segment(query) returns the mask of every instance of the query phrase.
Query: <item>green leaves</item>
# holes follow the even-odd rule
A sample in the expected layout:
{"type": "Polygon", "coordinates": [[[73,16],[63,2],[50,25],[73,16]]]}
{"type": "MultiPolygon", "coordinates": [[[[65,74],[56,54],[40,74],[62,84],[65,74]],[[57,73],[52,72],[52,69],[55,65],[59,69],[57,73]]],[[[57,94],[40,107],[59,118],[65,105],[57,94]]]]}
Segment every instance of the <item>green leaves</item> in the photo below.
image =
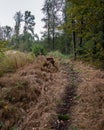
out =
{"type": "Polygon", "coordinates": [[[6,51],[7,44],[8,46],[8,41],[0,41],[0,53],[2,53],[5,49],[6,51]]]}
{"type": "Polygon", "coordinates": [[[34,44],[32,48],[32,52],[36,55],[34,56],[42,55],[46,55],[46,51],[43,45],[39,44],[34,44]]]}

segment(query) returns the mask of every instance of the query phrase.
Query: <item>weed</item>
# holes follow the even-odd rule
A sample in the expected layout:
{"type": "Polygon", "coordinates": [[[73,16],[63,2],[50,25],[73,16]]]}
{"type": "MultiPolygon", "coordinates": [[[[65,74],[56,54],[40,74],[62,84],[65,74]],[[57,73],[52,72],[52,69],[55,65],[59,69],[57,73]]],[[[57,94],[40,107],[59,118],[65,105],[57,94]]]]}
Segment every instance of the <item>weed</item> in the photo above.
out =
{"type": "Polygon", "coordinates": [[[82,97],[79,95],[74,97],[75,100],[78,100],[82,97]]]}
{"type": "Polygon", "coordinates": [[[65,121],[63,120],[69,120],[69,115],[58,115],[58,119],[61,120],[65,121]]]}
{"type": "Polygon", "coordinates": [[[11,130],[18,130],[20,129],[16,127],[12,127],[12,128],[9,129],[11,130]]]}
{"type": "Polygon", "coordinates": [[[76,127],[71,127],[69,128],[67,129],[69,130],[80,130],[76,127]]]}

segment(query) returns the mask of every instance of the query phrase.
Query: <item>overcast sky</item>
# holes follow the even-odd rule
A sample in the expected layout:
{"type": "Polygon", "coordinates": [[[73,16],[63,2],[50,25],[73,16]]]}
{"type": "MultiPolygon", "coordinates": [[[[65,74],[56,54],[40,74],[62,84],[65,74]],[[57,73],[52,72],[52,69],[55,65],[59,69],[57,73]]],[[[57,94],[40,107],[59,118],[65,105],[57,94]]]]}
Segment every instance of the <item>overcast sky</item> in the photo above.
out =
{"type": "Polygon", "coordinates": [[[32,14],[35,15],[35,24],[36,22],[35,29],[35,33],[40,34],[40,33],[42,30],[43,25],[44,25],[41,21],[41,20],[43,17],[43,15],[41,9],[43,5],[44,1],[45,0],[0,0],[0,25],[3,26],[8,25],[12,27],[14,27],[14,23],[15,23],[13,18],[15,13],[19,11],[22,11],[20,12],[24,13],[24,11],[29,10],[27,11],[31,11],[32,14]]]}

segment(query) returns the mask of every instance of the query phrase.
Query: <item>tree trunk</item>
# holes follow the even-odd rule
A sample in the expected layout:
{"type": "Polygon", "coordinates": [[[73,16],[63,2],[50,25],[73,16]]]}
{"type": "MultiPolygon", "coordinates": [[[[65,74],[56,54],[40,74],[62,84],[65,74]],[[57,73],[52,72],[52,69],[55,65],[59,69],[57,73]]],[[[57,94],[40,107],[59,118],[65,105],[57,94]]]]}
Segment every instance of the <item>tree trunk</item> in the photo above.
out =
{"type": "Polygon", "coordinates": [[[74,30],[73,32],[73,48],[74,58],[75,60],[77,55],[76,50],[76,34],[74,30]]]}
{"type": "Polygon", "coordinates": [[[48,27],[48,44],[50,47],[50,33],[49,24],[48,27]]]}
{"type": "Polygon", "coordinates": [[[69,47],[69,37],[66,31],[65,33],[65,37],[64,35],[65,39],[65,53],[68,54],[69,50],[68,51],[69,47]]]}
{"type": "MultiPolygon", "coordinates": [[[[65,35],[65,53],[68,54],[68,47],[69,41],[68,28],[66,27],[64,29],[65,33],[64,31],[65,35]]],[[[64,20],[66,26],[68,24],[67,12],[68,6],[68,1],[66,0],[65,1],[64,14],[64,20]]]]}
{"type": "MultiPolygon", "coordinates": [[[[102,45],[103,51],[104,49],[104,15],[103,17],[102,30],[103,36],[102,41],[103,39],[102,45]]],[[[104,11],[103,10],[103,12],[104,12],[104,11]]]]}
{"type": "Polygon", "coordinates": [[[54,52],[55,46],[54,47],[55,42],[55,36],[54,27],[53,29],[53,33],[52,44],[52,48],[54,52]]]}
{"type": "Polygon", "coordinates": [[[82,33],[83,27],[83,17],[82,15],[81,22],[81,28],[80,32],[81,36],[80,37],[80,41],[79,46],[82,47],[82,41],[83,43],[82,35],[83,31],[82,33]]]}
{"type": "MultiPolygon", "coordinates": [[[[81,35],[80,40],[79,46],[82,47],[82,44],[83,40],[81,35]]],[[[80,33],[82,36],[82,29],[80,33]]]]}
{"type": "Polygon", "coordinates": [[[48,31],[47,29],[48,33],[48,44],[50,47],[50,24],[49,20],[50,20],[49,7],[47,8],[48,20],[48,31]]]}
{"type": "Polygon", "coordinates": [[[54,52],[55,46],[55,21],[54,10],[54,6],[53,8],[53,14],[52,12],[53,17],[53,21],[52,25],[53,23],[52,28],[52,48],[54,52]]]}

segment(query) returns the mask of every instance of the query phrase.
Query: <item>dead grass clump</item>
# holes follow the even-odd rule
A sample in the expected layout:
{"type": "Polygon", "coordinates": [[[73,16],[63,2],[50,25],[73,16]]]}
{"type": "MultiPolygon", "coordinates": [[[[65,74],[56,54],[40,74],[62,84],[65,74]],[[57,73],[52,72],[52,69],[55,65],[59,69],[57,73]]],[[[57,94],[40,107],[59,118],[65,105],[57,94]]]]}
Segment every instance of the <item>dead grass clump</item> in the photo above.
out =
{"type": "Polygon", "coordinates": [[[4,108],[0,110],[0,118],[1,116],[0,120],[1,118],[0,123],[2,123],[1,127],[0,125],[1,130],[7,130],[11,128],[12,128],[12,127],[15,123],[16,122],[17,122],[23,118],[23,114],[18,107],[14,107],[14,106],[8,103],[5,107],[4,105],[4,108]]]}
{"type": "Polygon", "coordinates": [[[1,87],[0,98],[0,117],[2,124],[1,128],[2,130],[6,130],[11,129],[14,125],[14,124],[18,126],[18,122],[21,122],[26,114],[27,110],[31,107],[32,104],[36,104],[41,93],[41,90],[35,84],[31,84],[33,83],[27,81],[27,79],[23,79],[23,77],[21,81],[18,76],[20,75],[17,75],[17,82],[15,78],[15,76],[11,79],[3,77],[1,78],[7,79],[7,81],[3,80],[3,83],[1,79],[1,81],[3,85],[2,89],[1,87]],[[15,82],[11,82],[11,80],[15,80],[15,82]]]}
{"type": "MultiPolygon", "coordinates": [[[[36,80],[38,84],[41,84],[38,86],[42,86],[41,90],[41,94],[36,105],[31,108],[30,108],[28,113],[27,118],[25,118],[23,123],[20,125],[20,129],[23,130],[21,129],[27,130],[31,129],[35,130],[39,129],[40,130],[44,130],[48,129],[48,127],[51,115],[56,115],[55,111],[57,102],[59,99],[63,91],[65,82],[62,81],[65,80],[65,75],[62,75],[62,72],[52,73],[44,71],[38,71],[40,70],[36,71],[37,77],[42,77],[38,79],[40,80],[38,81],[36,80]],[[42,81],[42,85],[41,83],[42,81]]],[[[36,76],[35,77],[36,79],[36,76]]]]}
{"type": "Polygon", "coordinates": [[[28,103],[28,102],[37,100],[37,98],[40,94],[41,93],[39,89],[34,85],[30,86],[30,83],[26,80],[22,80],[17,81],[17,82],[13,84],[13,83],[11,84],[12,86],[3,87],[2,90],[1,95],[4,99],[10,101],[8,102],[14,103],[23,102],[23,104],[28,103]]]}
{"type": "Polygon", "coordinates": [[[27,130],[35,128],[34,129],[34,130],[38,128],[42,130],[46,129],[47,123],[48,125],[48,120],[51,114],[54,113],[55,105],[60,96],[63,90],[65,81],[64,83],[63,81],[65,78],[61,71],[59,71],[56,73],[52,73],[44,71],[41,71],[42,64],[44,63],[46,58],[42,56],[39,56],[34,62],[33,64],[29,64],[26,66],[19,68],[17,72],[13,73],[10,73],[6,74],[0,78],[0,105],[0,129],[2,130],[15,129],[17,128],[21,130],[27,130]]]}

